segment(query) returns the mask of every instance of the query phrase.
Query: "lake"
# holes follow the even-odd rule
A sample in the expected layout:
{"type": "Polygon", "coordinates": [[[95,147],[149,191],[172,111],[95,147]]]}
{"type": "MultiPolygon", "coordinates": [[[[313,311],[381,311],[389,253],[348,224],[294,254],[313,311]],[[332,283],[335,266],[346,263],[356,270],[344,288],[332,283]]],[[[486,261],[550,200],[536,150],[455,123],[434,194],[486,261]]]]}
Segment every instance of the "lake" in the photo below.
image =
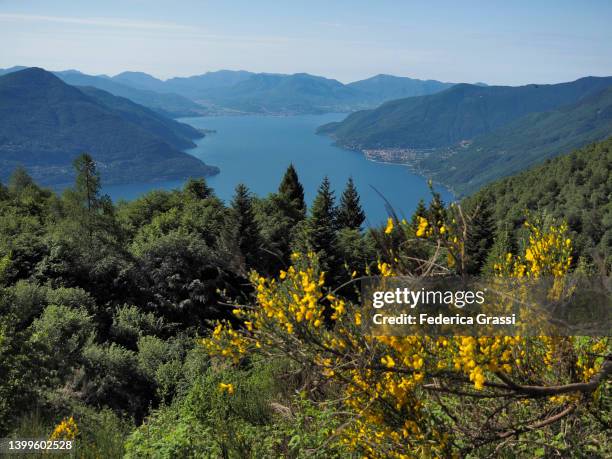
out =
{"type": "MultiPolygon", "coordinates": [[[[293,163],[304,187],[307,203],[311,202],[324,176],[329,177],[338,199],[350,175],[353,179],[361,196],[361,201],[370,225],[376,225],[386,220],[387,214],[382,194],[400,216],[410,217],[420,198],[429,201],[431,196],[426,179],[413,173],[405,166],[367,161],[361,153],[336,147],[328,137],[316,135],[315,131],[317,127],[328,122],[342,120],[346,114],[283,116],[231,116],[186,118],[179,120],[199,128],[212,129],[217,131],[196,142],[198,147],[186,151],[208,164],[220,167],[220,174],[207,178],[207,183],[214,188],[217,195],[227,202],[231,199],[236,185],[241,182],[247,185],[251,191],[260,196],[276,191],[283,174],[289,164],[293,163]]],[[[108,186],[102,190],[114,200],[135,198],[150,190],[160,188],[170,189],[182,187],[182,181],[108,186]]],[[[452,200],[452,195],[446,189],[438,189],[446,203],[452,200]]]]}

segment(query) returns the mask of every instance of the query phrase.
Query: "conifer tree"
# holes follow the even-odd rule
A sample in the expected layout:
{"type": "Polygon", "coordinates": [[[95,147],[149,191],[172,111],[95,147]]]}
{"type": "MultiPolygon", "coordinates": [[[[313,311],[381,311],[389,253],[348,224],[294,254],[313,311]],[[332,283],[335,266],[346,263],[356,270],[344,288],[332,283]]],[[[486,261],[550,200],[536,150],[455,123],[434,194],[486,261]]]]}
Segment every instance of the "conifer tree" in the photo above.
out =
{"type": "Polygon", "coordinates": [[[427,209],[425,205],[424,199],[420,199],[414,212],[411,219],[411,222],[414,227],[417,227],[419,222],[418,221],[418,217],[427,218],[427,209]]]}
{"type": "Polygon", "coordinates": [[[317,194],[313,202],[310,216],[305,224],[306,242],[308,249],[313,251],[317,254],[324,269],[329,272],[330,279],[339,274],[338,258],[336,248],[336,212],[334,191],[332,191],[329,179],[325,177],[320,186],[317,194]]]}
{"type": "MultiPolygon", "coordinates": [[[[74,188],[64,191],[64,201],[67,207],[67,218],[77,227],[69,231],[75,235],[75,242],[91,247],[96,240],[102,244],[108,244],[112,240],[119,240],[121,236],[114,214],[114,207],[109,197],[100,195],[101,185],[100,175],[93,159],[89,154],[84,153],[74,160],[73,164],[77,174],[74,188]],[[83,233],[84,238],[79,241],[78,233],[83,233]]],[[[90,259],[93,255],[93,250],[85,250],[90,259]]]]}
{"type": "Polygon", "coordinates": [[[511,232],[508,228],[502,228],[495,234],[493,243],[486,258],[485,263],[481,270],[486,275],[491,275],[495,273],[494,264],[505,262],[506,254],[515,252],[515,246],[511,232]]]}
{"type": "Polygon", "coordinates": [[[432,191],[433,196],[428,208],[427,213],[427,220],[432,224],[441,225],[445,218],[446,212],[445,205],[439,193],[432,191]]]}
{"type": "Polygon", "coordinates": [[[337,227],[340,228],[360,229],[365,220],[365,214],[361,206],[359,195],[354,185],[352,178],[349,178],[345,189],[341,197],[339,207],[337,213],[337,227]]]}
{"type": "Polygon", "coordinates": [[[485,198],[476,203],[468,224],[467,239],[465,245],[465,253],[467,258],[466,269],[466,273],[472,275],[476,275],[480,273],[486,261],[489,252],[493,243],[495,232],[495,226],[492,214],[491,206],[489,200],[485,198]]]}
{"type": "Polygon", "coordinates": [[[33,180],[23,167],[19,166],[14,170],[9,179],[8,185],[8,189],[13,193],[18,194],[25,189],[31,187],[37,187],[33,180]]]}
{"type": "Polygon", "coordinates": [[[184,186],[184,192],[195,199],[205,199],[210,197],[213,195],[213,191],[206,183],[205,179],[201,178],[198,179],[190,178],[184,186]]]}
{"type": "Polygon", "coordinates": [[[292,219],[294,224],[304,219],[306,215],[306,206],[304,198],[304,190],[293,164],[290,164],[285,173],[278,189],[278,194],[284,202],[285,211],[290,218],[292,219]]]}
{"type": "Polygon", "coordinates": [[[99,196],[101,185],[99,173],[97,170],[95,162],[89,154],[84,153],[75,159],[73,164],[77,172],[75,187],[75,191],[76,195],[85,206],[89,213],[98,209],[100,203],[99,196]]]}
{"type": "Polygon", "coordinates": [[[237,246],[243,256],[247,268],[257,268],[259,264],[260,258],[261,238],[259,228],[255,216],[252,203],[252,198],[248,189],[244,184],[240,184],[236,187],[234,197],[231,204],[233,220],[233,232],[237,246]]]}

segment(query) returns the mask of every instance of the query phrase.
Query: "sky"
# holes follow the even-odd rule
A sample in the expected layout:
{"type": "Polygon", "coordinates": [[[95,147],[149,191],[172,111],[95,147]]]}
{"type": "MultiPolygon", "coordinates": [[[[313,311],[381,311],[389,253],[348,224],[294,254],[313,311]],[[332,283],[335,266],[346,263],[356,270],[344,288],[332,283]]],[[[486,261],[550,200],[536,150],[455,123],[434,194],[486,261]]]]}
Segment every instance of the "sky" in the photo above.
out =
{"type": "Polygon", "coordinates": [[[16,65],[37,66],[52,70],[77,69],[86,73],[113,75],[127,70],[147,72],[161,79],[198,74],[221,69],[282,73],[305,72],[349,82],[382,73],[443,81],[513,85],[569,81],[588,75],[612,75],[612,4],[610,0],[505,0],[422,1],[300,0],[105,0],[100,2],[77,0],[0,0],[0,69],[16,65]]]}

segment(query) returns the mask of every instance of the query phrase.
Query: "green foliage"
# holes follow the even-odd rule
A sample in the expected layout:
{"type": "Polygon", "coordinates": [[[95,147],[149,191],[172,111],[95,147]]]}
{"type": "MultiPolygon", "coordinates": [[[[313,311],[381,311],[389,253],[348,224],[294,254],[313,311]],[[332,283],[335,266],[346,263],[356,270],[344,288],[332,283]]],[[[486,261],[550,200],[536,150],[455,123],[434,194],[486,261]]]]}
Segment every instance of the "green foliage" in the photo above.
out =
{"type": "Polygon", "coordinates": [[[244,272],[248,266],[260,271],[262,267],[263,269],[261,248],[262,244],[259,227],[255,218],[252,201],[248,188],[244,184],[239,184],[236,188],[234,198],[231,204],[232,214],[229,232],[232,240],[236,246],[241,256],[241,266],[244,272]]]}
{"type": "Polygon", "coordinates": [[[465,243],[465,252],[467,260],[465,269],[467,274],[474,275],[480,274],[493,243],[495,232],[495,223],[492,216],[491,202],[487,199],[483,199],[475,203],[472,209],[465,209],[468,214],[469,221],[467,237],[465,243]]]}
{"type": "Polygon", "coordinates": [[[31,327],[32,331],[29,340],[29,345],[41,352],[43,356],[40,360],[40,364],[44,366],[47,371],[57,371],[60,377],[64,376],[81,361],[81,352],[86,345],[94,340],[94,324],[91,317],[83,310],[57,305],[49,305],[44,310],[39,318],[35,319],[31,327]]]}
{"type": "Polygon", "coordinates": [[[306,205],[304,199],[304,192],[303,187],[299,180],[297,173],[293,165],[290,164],[283,177],[279,186],[278,193],[279,197],[285,202],[286,212],[288,216],[292,219],[294,224],[304,219],[306,214],[306,205]]]}
{"type": "Polygon", "coordinates": [[[338,228],[346,228],[360,230],[365,220],[365,214],[360,204],[360,199],[352,178],[349,178],[345,189],[341,197],[337,213],[337,224],[338,228]]]}
{"type": "MultiPolygon", "coordinates": [[[[190,180],[182,190],[152,192],[136,200],[115,205],[99,194],[100,185],[93,159],[84,155],[77,163],[77,184],[60,198],[36,185],[26,173],[19,170],[8,188],[0,187],[0,434],[46,436],[65,417],[74,415],[80,430],[78,457],[292,457],[351,457],[335,440],[343,419],[332,402],[338,398],[323,381],[312,379],[313,370],[276,359],[242,361],[238,368],[229,369],[212,362],[198,341],[209,332],[212,320],[227,320],[239,328],[241,320],[231,313],[234,304],[253,305],[253,290],[244,274],[254,268],[270,277],[287,268],[292,250],[318,252],[326,270],[326,284],[336,286],[347,284],[337,294],[357,300],[360,293],[349,279],[377,272],[376,264],[398,255],[426,260],[434,248],[415,236],[417,218],[410,224],[397,224],[387,233],[383,227],[361,231],[363,217],[354,185],[350,180],[337,208],[329,180],[324,180],[306,218],[303,191],[294,168],[289,169],[277,193],[264,198],[253,197],[245,187],[238,187],[233,204],[227,207],[201,179],[190,180]]],[[[473,272],[487,271],[494,259],[505,256],[519,233],[523,208],[568,218],[581,255],[609,247],[609,197],[610,141],[547,164],[544,169],[500,182],[463,205],[469,226],[466,250],[474,262],[473,272]],[[498,228],[492,249],[492,224],[498,228]]],[[[436,193],[428,207],[422,202],[415,212],[437,226],[447,219],[445,205],[436,193]]],[[[602,446],[589,445],[598,454],[606,448],[596,429],[580,428],[580,434],[599,441],[602,446]]],[[[593,270],[596,262],[583,256],[585,270],[593,270]]],[[[559,443],[544,453],[570,450],[559,443]]]]}
{"type": "Polygon", "coordinates": [[[125,305],[117,308],[114,313],[110,333],[117,342],[124,345],[129,348],[136,349],[136,344],[141,336],[159,336],[163,335],[167,327],[162,318],[157,316],[151,312],[146,312],[133,305],[125,305]]]}
{"type": "Polygon", "coordinates": [[[526,210],[536,213],[545,212],[551,217],[567,221],[572,233],[572,238],[576,251],[576,260],[583,255],[595,260],[610,259],[612,251],[612,205],[609,197],[612,192],[611,174],[612,166],[612,138],[577,150],[568,155],[553,159],[538,167],[487,186],[466,201],[470,204],[486,197],[492,203],[493,217],[499,229],[508,228],[515,234],[521,229],[526,210]]]}
{"type": "Polygon", "coordinates": [[[231,369],[210,370],[199,377],[186,395],[169,406],[156,411],[126,442],[126,458],[150,457],[167,458],[179,457],[208,458],[226,457],[237,458],[287,457],[292,458],[324,458],[349,457],[340,447],[329,441],[338,423],[332,411],[314,403],[305,398],[291,394],[300,378],[286,378],[293,370],[284,362],[274,363],[254,362],[252,367],[239,370],[231,369]],[[235,392],[230,395],[219,390],[219,383],[235,385],[235,392]]]}
{"type": "MultiPolygon", "coordinates": [[[[336,230],[337,226],[337,210],[335,204],[335,197],[329,179],[325,177],[320,186],[318,192],[313,201],[310,211],[310,215],[302,227],[296,243],[296,247],[299,251],[306,252],[311,251],[317,254],[322,265],[324,271],[329,272],[331,276],[340,276],[339,269],[340,265],[337,250],[336,230]]],[[[335,278],[329,281],[334,283],[335,278]]]]}

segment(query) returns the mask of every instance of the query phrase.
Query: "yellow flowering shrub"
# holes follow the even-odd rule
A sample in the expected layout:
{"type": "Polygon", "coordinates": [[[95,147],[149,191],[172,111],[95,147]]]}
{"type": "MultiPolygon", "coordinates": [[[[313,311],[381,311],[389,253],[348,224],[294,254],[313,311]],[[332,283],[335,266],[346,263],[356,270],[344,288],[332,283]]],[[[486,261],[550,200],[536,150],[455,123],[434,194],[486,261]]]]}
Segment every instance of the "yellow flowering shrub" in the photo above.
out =
{"type": "MultiPolygon", "coordinates": [[[[372,336],[363,329],[366,312],[361,305],[351,303],[336,295],[325,283],[325,273],[320,270],[316,256],[294,254],[292,266],[273,280],[253,274],[252,281],[256,289],[256,304],[235,308],[235,315],[242,320],[243,327],[234,330],[229,323],[219,323],[210,336],[201,341],[210,354],[237,363],[254,352],[269,357],[279,356],[288,357],[310,372],[317,374],[338,394],[338,409],[347,419],[333,437],[358,453],[370,458],[459,457],[478,445],[503,440],[518,433],[535,429],[532,419],[537,412],[543,420],[562,409],[570,413],[577,402],[594,397],[591,387],[570,387],[573,370],[578,368],[581,381],[588,382],[596,375],[610,346],[608,340],[513,336],[467,337],[372,336]],[[576,368],[568,368],[568,358],[560,359],[562,352],[576,357],[576,368]],[[511,404],[519,407],[508,416],[511,404]]],[[[496,264],[498,276],[541,276],[548,273],[560,279],[571,267],[571,246],[565,225],[553,226],[527,225],[531,231],[528,243],[522,253],[509,256],[496,264]]],[[[445,246],[452,259],[461,264],[463,241],[460,225],[454,220],[431,224],[420,216],[415,236],[435,239],[436,244],[445,246]]],[[[381,261],[377,268],[381,276],[396,276],[398,268],[381,261]]],[[[394,230],[390,219],[385,234],[394,230]]]]}
{"type": "Polygon", "coordinates": [[[77,424],[72,416],[71,417],[63,419],[54,429],[52,433],[49,438],[50,441],[59,440],[63,440],[67,441],[74,440],[78,434],[79,430],[77,424]]]}

